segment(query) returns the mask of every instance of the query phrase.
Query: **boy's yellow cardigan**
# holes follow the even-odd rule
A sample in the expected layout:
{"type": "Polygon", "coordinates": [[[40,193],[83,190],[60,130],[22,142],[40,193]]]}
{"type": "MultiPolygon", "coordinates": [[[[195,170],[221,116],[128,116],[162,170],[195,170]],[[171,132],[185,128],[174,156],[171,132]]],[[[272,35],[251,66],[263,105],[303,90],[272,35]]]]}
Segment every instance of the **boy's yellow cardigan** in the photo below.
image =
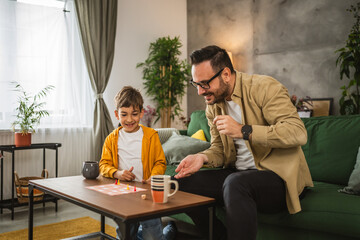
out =
{"type": "MultiPolygon", "coordinates": [[[[160,141],[158,134],[154,129],[146,127],[140,124],[142,128],[144,133],[142,143],[141,156],[142,154],[143,175],[144,181],[154,175],[164,175],[166,168],[166,162],[165,157],[160,141]]],[[[105,140],[103,147],[101,160],[99,164],[100,172],[103,176],[113,178],[113,174],[118,170],[118,136],[119,130],[123,127],[119,127],[109,134],[105,140]]]]}

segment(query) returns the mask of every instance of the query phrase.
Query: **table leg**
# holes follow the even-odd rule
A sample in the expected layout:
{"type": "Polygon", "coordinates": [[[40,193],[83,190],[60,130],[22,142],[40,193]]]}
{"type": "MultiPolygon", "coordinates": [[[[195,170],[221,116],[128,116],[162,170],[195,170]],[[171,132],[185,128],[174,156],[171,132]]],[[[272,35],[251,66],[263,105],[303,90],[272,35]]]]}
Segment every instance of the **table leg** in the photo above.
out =
{"type": "MultiPolygon", "coordinates": [[[[46,151],[45,153],[45,148],[43,148],[43,169],[46,169],[46,164],[45,155],[46,151]]],[[[45,207],[45,204],[44,197],[42,203],[43,201],[43,207],[45,207]]],[[[45,178],[45,175],[44,176],[45,178]]]]}
{"type": "Polygon", "coordinates": [[[125,222],[125,233],[124,240],[130,240],[131,238],[130,229],[131,231],[130,227],[131,228],[130,224],[127,222],[125,222]]]}
{"type": "Polygon", "coordinates": [[[12,151],[12,185],[11,202],[11,218],[13,221],[14,217],[14,188],[15,184],[14,182],[15,178],[14,174],[15,168],[15,151],[12,151]]]}
{"type": "Polygon", "coordinates": [[[57,146],[55,152],[56,150],[56,155],[55,158],[56,156],[55,160],[56,161],[55,165],[56,163],[55,168],[55,177],[58,177],[58,148],[57,146]]]}
{"type": "MultiPolygon", "coordinates": [[[[56,153],[55,160],[55,176],[57,179],[58,175],[58,147],[56,144],[55,155],[56,153]]],[[[56,199],[55,202],[55,210],[57,213],[58,209],[58,199],[56,199]]]]}
{"type": "Polygon", "coordinates": [[[31,185],[30,184],[28,188],[29,200],[29,211],[28,234],[28,240],[32,240],[33,238],[33,186],[31,185]]]}
{"type": "Polygon", "coordinates": [[[105,216],[103,215],[101,215],[101,232],[104,233],[105,233],[105,216]]]}
{"type": "Polygon", "coordinates": [[[113,218],[113,220],[117,223],[118,229],[116,230],[120,232],[121,239],[125,240],[129,240],[132,239],[131,236],[131,223],[130,223],[127,221],[124,222],[124,221],[116,217],[113,218]]]}
{"type": "Polygon", "coordinates": [[[208,239],[211,240],[213,239],[213,225],[214,211],[214,207],[209,207],[209,234],[208,239]]]}
{"type": "Polygon", "coordinates": [[[1,214],[3,213],[3,209],[2,205],[3,199],[3,152],[2,150],[0,155],[1,161],[0,166],[1,174],[0,172],[1,176],[1,191],[0,193],[1,197],[0,202],[1,200],[1,214]]]}
{"type": "Polygon", "coordinates": [[[45,156],[45,148],[43,148],[43,169],[46,169],[46,165],[45,156]]]}

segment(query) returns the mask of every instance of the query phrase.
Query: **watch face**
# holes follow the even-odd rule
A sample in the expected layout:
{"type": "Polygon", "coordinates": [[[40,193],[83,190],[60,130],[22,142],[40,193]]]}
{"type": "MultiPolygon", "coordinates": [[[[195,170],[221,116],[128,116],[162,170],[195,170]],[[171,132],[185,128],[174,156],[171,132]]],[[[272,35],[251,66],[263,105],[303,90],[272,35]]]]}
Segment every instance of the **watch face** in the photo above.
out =
{"type": "Polygon", "coordinates": [[[249,140],[249,136],[252,132],[252,127],[249,125],[244,125],[241,130],[241,131],[243,135],[243,139],[245,140],[249,140]]]}
{"type": "Polygon", "coordinates": [[[248,125],[244,125],[242,128],[242,133],[245,134],[243,133],[247,134],[250,134],[252,131],[252,127],[248,125]]]}

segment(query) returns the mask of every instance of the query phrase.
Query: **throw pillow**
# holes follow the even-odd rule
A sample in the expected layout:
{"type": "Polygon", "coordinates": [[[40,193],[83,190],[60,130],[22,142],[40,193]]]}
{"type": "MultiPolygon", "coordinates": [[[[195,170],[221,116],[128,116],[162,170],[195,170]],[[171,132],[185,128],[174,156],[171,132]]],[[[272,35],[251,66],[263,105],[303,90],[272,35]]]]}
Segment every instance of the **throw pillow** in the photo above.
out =
{"type": "Polygon", "coordinates": [[[349,179],[348,186],[338,191],[343,192],[349,194],[353,194],[360,195],[360,146],[359,148],[356,161],[354,168],[354,169],[351,174],[349,179]]]}
{"type": "Polygon", "coordinates": [[[203,130],[201,129],[199,130],[190,137],[197,139],[204,141],[206,141],[206,138],[203,130]]]}
{"type": "Polygon", "coordinates": [[[208,142],[182,135],[179,135],[174,132],[170,138],[162,145],[165,155],[168,164],[173,165],[180,163],[180,161],[188,155],[197,153],[203,151],[208,148],[210,147],[210,143],[208,142]]]}
{"type": "Polygon", "coordinates": [[[190,119],[191,117],[191,121],[189,123],[187,130],[187,135],[190,136],[196,132],[200,129],[202,129],[203,130],[207,140],[210,142],[211,140],[210,128],[208,124],[208,120],[206,117],[205,110],[197,110],[192,113],[190,119]]]}

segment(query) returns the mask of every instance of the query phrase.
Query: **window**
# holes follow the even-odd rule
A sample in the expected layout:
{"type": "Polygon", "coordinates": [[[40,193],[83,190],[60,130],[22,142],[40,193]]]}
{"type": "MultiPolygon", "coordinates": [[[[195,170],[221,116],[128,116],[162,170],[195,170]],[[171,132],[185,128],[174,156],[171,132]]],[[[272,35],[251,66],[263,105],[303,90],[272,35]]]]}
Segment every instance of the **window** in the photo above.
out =
{"type": "MultiPolygon", "coordinates": [[[[47,85],[54,85],[55,89],[45,98],[46,104],[46,109],[50,112],[50,116],[42,119],[40,127],[50,128],[79,127],[87,127],[92,126],[93,112],[93,95],[82,51],[77,25],[73,1],[68,0],[65,7],[70,12],[64,12],[63,8],[48,6],[49,2],[60,2],[51,0],[42,1],[37,0],[37,5],[20,2],[21,1],[0,1],[0,129],[10,129],[15,115],[14,111],[17,106],[17,93],[12,90],[11,82],[19,82],[28,92],[35,93],[47,85]],[[46,6],[40,2],[47,2],[46,6]]],[[[64,2],[59,3],[64,7],[64,2]]]]}

